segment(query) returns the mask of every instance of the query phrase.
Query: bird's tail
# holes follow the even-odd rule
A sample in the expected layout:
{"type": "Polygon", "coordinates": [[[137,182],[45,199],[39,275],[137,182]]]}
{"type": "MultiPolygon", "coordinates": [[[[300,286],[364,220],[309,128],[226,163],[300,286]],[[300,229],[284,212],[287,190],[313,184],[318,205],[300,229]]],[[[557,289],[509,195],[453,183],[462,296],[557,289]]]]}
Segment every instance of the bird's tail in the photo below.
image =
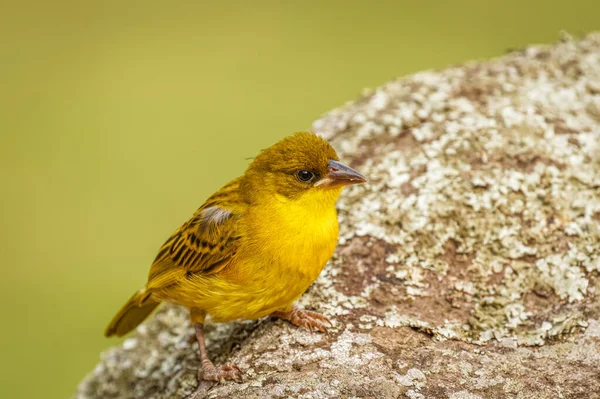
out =
{"type": "Polygon", "coordinates": [[[125,304],[114,317],[107,327],[104,334],[107,338],[114,335],[119,336],[123,336],[132,330],[145,320],[148,316],[160,303],[152,298],[151,293],[144,288],[142,288],[133,295],[125,304]]]}

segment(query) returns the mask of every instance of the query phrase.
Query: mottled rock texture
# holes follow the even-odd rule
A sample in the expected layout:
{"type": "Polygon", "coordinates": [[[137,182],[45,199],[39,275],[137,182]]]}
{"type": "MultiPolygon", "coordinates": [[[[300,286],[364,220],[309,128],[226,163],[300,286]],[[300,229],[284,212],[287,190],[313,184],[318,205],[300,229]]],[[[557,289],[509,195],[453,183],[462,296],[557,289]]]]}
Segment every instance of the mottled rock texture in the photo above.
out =
{"type": "Polygon", "coordinates": [[[198,359],[185,309],[166,305],[121,346],[104,352],[101,362],[79,387],[75,398],[413,398],[600,398],[600,34],[593,34],[580,41],[565,37],[557,46],[528,48],[491,61],[472,63],[435,72],[425,72],[393,81],[326,115],[314,124],[314,130],[330,139],[342,159],[368,176],[371,184],[347,188],[339,205],[341,237],[335,256],[301,303],[330,317],[336,323],[329,335],[311,333],[276,320],[207,325],[209,353],[217,363],[235,362],[245,373],[245,384],[196,385],[198,359]]]}

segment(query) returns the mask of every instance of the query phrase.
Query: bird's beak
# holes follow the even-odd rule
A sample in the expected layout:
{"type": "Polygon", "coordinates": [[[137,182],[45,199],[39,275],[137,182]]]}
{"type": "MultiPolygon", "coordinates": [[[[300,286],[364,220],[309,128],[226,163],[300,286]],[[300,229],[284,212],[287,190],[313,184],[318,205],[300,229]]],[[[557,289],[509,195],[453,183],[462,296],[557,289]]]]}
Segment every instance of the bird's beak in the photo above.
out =
{"type": "Polygon", "coordinates": [[[367,179],[361,174],[355,170],[339,162],[332,160],[328,161],[328,173],[315,184],[316,187],[331,188],[367,182],[367,179]]]}

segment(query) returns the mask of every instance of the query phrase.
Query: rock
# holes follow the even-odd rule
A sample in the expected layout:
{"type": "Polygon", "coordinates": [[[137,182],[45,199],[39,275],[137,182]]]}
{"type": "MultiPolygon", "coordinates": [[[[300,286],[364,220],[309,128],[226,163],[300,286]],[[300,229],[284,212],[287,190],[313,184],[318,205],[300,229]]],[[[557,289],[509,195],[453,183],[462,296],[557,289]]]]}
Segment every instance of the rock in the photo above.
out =
{"type": "Polygon", "coordinates": [[[310,333],[281,321],[265,320],[207,326],[209,355],[218,363],[236,363],[245,373],[245,383],[203,384],[198,387],[195,379],[198,360],[186,311],[176,306],[165,306],[119,347],[106,351],[96,369],[79,385],[75,398],[350,398],[600,398],[600,34],[596,33],[577,41],[567,38],[555,46],[533,46],[491,61],[466,64],[436,72],[425,72],[393,81],[324,116],[314,124],[314,130],[330,139],[342,159],[370,177],[370,184],[348,187],[339,203],[340,245],[329,265],[301,301],[303,305],[328,315],[335,323],[329,335],[310,333]]]}

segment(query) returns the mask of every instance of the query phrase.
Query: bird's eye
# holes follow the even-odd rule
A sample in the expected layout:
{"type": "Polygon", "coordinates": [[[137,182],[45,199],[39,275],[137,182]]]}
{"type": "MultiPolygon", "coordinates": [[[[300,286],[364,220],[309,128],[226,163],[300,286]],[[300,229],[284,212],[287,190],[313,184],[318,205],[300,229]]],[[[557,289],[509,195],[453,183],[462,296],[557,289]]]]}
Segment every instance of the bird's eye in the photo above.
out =
{"type": "Polygon", "coordinates": [[[314,174],[312,172],[305,170],[300,170],[296,172],[296,176],[299,181],[304,182],[309,182],[314,178],[314,174]]]}

